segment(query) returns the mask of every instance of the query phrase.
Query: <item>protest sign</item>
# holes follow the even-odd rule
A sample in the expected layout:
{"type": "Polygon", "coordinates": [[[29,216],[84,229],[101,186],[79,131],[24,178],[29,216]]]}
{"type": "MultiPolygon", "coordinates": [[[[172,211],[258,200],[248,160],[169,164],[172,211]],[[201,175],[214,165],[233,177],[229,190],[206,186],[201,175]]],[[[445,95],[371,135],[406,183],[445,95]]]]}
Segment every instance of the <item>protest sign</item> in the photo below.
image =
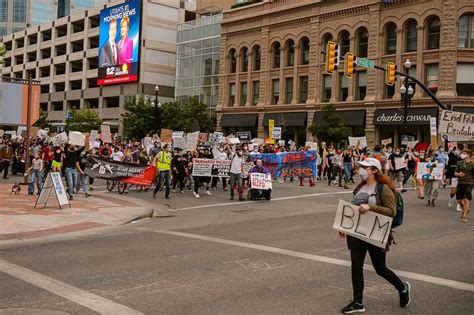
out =
{"type": "Polygon", "coordinates": [[[359,206],[354,205],[340,199],[339,202],[333,227],[336,230],[374,245],[381,248],[385,249],[389,236],[392,222],[392,218],[375,212],[369,211],[363,214],[359,213],[359,206]]]}
{"type": "Polygon", "coordinates": [[[433,136],[437,136],[437,118],[435,117],[431,117],[430,120],[430,135],[433,136]]]}
{"type": "Polygon", "coordinates": [[[191,133],[188,133],[186,136],[186,151],[192,152],[196,151],[196,149],[198,141],[199,136],[199,132],[195,132],[191,133]]]}
{"type": "Polygon", "coordinates": [[[202,159],[193,159],[193,169],[192,174],[193,176],[214,177],[229,177],[229,173],[231,164],[231,160],[224,160],[202,159]]]}
{"type": "Polygon", "coordinates": [[[101,125],[101,137],[103,142],[106,143],[112,143],[112,137],[109,125],[101,125]]]}
{"type": "Polygon", "coordinates": [[[254,189],[260,189],[265,190],[272,189],[272,179],[270,174],[256,173],[251,173],[250,176],[250,180],[251,188],[254,189]]]}
{"type": "Polygon", "coordinates": [[[394,159],[395,165],[395,170],[402,170],[400,169],[406,168],[406,166],[405,159],[403,158],[396,158],[394,159]]]}
{"type": "Polygon", "coordinates": [[[253,138],[251,142],[254,144],[259,145],[260,145],[264,143],[264,140],[260,138],[254,138],[254,140],[253,138]]]}
{"type": "Polygon", "coordinates": [[[418,143],[418,140],[413,140],[415,141],[407,141],[406,144],[408,148],[415,148],[418,143]]]}
{"type": "Polygon", "coordinates": [[[387,145],[392,143],[392,139],[390,138],[386,139],[383,139],[381,142],[381,144],[386,146],[387,145]]]}
{"type": "Polygon", "coordinates": [[[89,137],[89,141],[92,143],[96,141],[98,137],[98,130],[91,130],[89,137]]]}
{"type": "Polygon", "coordinates": [[[242,165],[242,176],[243,178],[247,178],[249,176],[249,172],[250,170],[254,165],[254,163],[252,162],[244,162],[242,165]]]}
{"type": "Polygon", "coordinates": [[[173,131],[169,129],[161,129],[161,135],[160,133],[161,142],[165,143],[169,143],[169,145],[172,141],[172,137],[173,131]]]}
{"type": "Polygon", "coordinates": [[[185,150],[186,148],[186,138],[182,136],[177,136],[179,137],[174,137],[172,138],[173,142],[173,147],[174,149],[179,148],[185,150]]]}
{"type": "Polygon", "coordinates": [[[259,159],[261,159],[264,165],[270,172],[273,178],[296,177],[302,176],[306,177],[317,176],[317,151],[299,151],[297,152],[287,152],[267,154],[253,154],[249,156],[252,161],[259,159]]]}
{"type": "Polygon", "coordinates": [[[14,130],[10,131],[6,131],[4,132],[5,136],[8,136],[6,137],[10,136],[10,138],[15,138],[16,136],[16,131],[14,130]]]}
{"type": "Polygon", "coordinates": [[[305,147],[310,149],[311,150],[318,150],[318,146],[317,143],[313,142],[305,142],[305,147]]]}
{"type": "Polygon", "coordinates": [[[3,137],[4,135],[4,130],[2,129],[0,129],[0,137],[3,137]]]}
{"type": "Polygon", "coordinates": [[[31,125],[30,129],[29,133],[30,132],[29,136],[32,137],[36,137],[37,135],[37,133],[39,129],[40,128],[32,126],[31,125]]]}
{"type": "Polygon", "coordinates": [[[84,146],[84,139],[85,139],[84,135],[80,132],[74,131],[70,131],[69,134],[69,139],[68,143],[74,145],[80,146],[84,146]]]}
{"type": "Polygon", "coordinates": [[[241,143],[239,142],[241,141],[237,138],[228,138],[228,140],[229,144],[233,145],[241,143]]]}
{"type": "Polygon", "coordinates": [[[244,143],[252,141],[251,140],[251,132],[237,132],[236,134],[239,140],[244,143]]]}
{"type": "Polygon", "coordinates": [[[224,142],[224,137],[223,133],[219,132],[215,132],[210,135],[210,140],[211,146],[213,146],[224,142]]]}
{"type": "Polygon", "coordinates": [[[274,127],[272,130],[272,134],[271,138],[278,140],[281,139],[282,128],[280,127],[274,127]]]}
{"type": "Polygon", "coordinates": [[[418,163],[417,164],[417,179],[424,180],[442,180],[444,177],[444,164],[442,163],[435,163],[433,164],[429,162],[420,162],[418,163]]]}
{"type": "Polygon", "coordinates": [[[297,144],[292,140],[288,140],[288,144],[291,145],[297,144]]]}
{"type": "Polygon", "coordinates": [[[356,147],[363,148],[367,147],[367,140],[365,136],[363,137],[349,137],[349,142],[350,146],[356,147]]]}
{"type": "Polygon", "coordinates": [[[208,138],[208,133],[199,133],[199,139],[198,137],[199,142],[202,142],[203,143],[207,142],[208,138]]]}
{"type": "Polygon", "coordinates": [[[52,138],[52,142],[54,146],[61,146],[68,142],[68,138],[66,132],[61,132],[63,133],[58,134],[52,138]]]}
{"type": "Polygon", "coordinates": [[[27,128],[26,126],[18,126],[16,134],[18,136],[25,137],[27,128]]]}
{"type": "Polygon", "coordinates": [[[172,138],[179,137],[184,137],[184,131],[173,131],[172,134],[172,138]]]}
{"type": "Polygon", "coordinates": [[[37,137],[40,137],[42,139],[46,139],[48,136],[48,131],[44,129],[39,129],[37,132],[37,137]]]}
{"type": "Polygon", "coordinates": [[[442,110],[441,117],[439,123],[438,134],[443,135],[461,136],[470,140],[474,140],[474,114],[444,110],[442,110]]]}
{"type": "Polygon", "coordinates": [[[284,147],[286,142],[285,140],[279,140],[278,143],[279,146],[284,147]]]}

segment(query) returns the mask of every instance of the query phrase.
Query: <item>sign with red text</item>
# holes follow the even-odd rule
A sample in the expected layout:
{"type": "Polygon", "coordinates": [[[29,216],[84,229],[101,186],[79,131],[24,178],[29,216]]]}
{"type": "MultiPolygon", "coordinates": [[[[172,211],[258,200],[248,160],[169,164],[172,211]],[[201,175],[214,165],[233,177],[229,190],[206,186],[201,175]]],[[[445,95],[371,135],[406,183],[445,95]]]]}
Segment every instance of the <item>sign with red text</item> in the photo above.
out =
{"type": "Polygon", "coordinates": [[[265,190],[272,189],[272,181],[271,174],[255,173],[251,173],[250,176],[251,189],[260,189],[265,190]]]}

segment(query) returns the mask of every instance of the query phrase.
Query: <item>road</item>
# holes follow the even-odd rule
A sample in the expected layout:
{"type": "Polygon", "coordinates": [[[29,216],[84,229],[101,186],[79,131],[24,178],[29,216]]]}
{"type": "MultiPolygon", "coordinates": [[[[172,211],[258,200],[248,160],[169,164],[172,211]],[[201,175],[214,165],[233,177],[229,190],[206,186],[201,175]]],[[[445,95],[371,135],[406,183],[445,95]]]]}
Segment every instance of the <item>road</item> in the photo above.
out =
{"type": "MultiPolygon", "coordinates": [[[[338,239],[332,225],[338,199],[351,200],[351,192],[319,182],[316,188],[298,187],[294,184],[276,184],[272,201],[247,202],[229,201],[227,193],[215,191],[212,196],[201,195],[201,199],[194,199],[189,191],[185,194],[173,193],[171,200],[164,200],[163,192],[155,199],[148,193],[129,192],[132,196],[158,203],[172,210],[175,217],[150,219],[113,229],[102,229],[61,236],[46,240],[36,240],[0,245],[0,293],[0,314],[63,314],[67,313],[154,314],[336,314],[350,301],[352,294],[348,251],[344,240],[338,239]]],[[[413,300],[408,309],[399,309],[397,292],[371,270],[365,272],[365,304],[368,314],[474,314],[474,250],[474,224],[460,224],[458,213],[446,207],[448,190],[441,190],[437,208],[426,207],[425,202],[417,199],[414,190],[405,194],[405,223],[395,231],[397,244],[388,254],[388,265],[413,285],[413,300]]]]}

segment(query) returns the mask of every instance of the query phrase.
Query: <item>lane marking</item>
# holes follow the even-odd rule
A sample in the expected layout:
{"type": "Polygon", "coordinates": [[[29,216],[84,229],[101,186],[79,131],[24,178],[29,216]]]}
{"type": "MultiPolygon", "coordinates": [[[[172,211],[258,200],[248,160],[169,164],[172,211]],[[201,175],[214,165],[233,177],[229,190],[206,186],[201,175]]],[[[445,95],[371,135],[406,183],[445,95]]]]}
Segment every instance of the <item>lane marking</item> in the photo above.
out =
{"type": "Polygon", "coordinates": [[[118,303],[111,301],[99,296],[80,289],[36,272],[0,259],[0,271],[13,277],[36,286],[68,300],[102,314],[127,314],[138,315],[143,313],[134,310],[118,303]]]}
{"type": "MultiPolygon", "coordinates": [[[[337,192],[323,193],[319,193],[300,195],[290,196],[284,197],[272,198],[271,201],[277,201],[290,200],[304,198],[320,196],[332,195],[345,194],[351,193],[352,195],[352,191],[339,191],[337,192]]],[[[259,200],[261,201],[251,201],[237,202],[233,202],[214,204],[196,206],[181,208],[176,209],[176,211],[191,210],[196,209],[207,208],[218,207],[247,204],[255,203],[260,202],[266,202],[263,200],[259,200]]]]}
{"type": "MultiPolygon", "coordinates": [[[[155,230],[147,228],[139,228],[142,230],[158,233],[195,239],[210,242],[234,246],[252,249],[299,258],[341,266],[350,267],[351,265],[350,261],[328,257],[289,250],[268,246],[242,242],[194,234],[175,231],[163,230],[155,230]]],[[[441,278],[406,271],[391,269],[399,276],[410,279],[451,288],[470,292],[474,292],[474,284],[467,283],[441,278]]],[[[374,268],[366,264],[363,269],[373,272],[375,272],[374,268]]]]}

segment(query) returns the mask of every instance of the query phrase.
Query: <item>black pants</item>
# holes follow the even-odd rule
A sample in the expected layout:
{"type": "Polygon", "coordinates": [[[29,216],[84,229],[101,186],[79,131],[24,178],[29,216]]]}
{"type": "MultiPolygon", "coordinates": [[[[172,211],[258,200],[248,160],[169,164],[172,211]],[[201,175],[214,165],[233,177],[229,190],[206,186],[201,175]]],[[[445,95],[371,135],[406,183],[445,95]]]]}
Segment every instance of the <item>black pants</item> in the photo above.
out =
{"type": "Polygon", "coordinates": [[[400,292],[405,289],[405,285],[395,273],[386,267],[386,253],[380,248],[358,239],[347,235],[347,240],[349,245],[351,256],[351,268],[353,292],[354,301],[362,304],[363,298],[364,282],[363,267],[367,251],[368,251],[371,258],[372,264],[377,274],[385,279],[395,287],[400,292]]]}
{"type": "Polygon", "coordinates": [[[206,187],[206,191],[209,191],[209,181],[204,178],[196,176],[193,176],[194,186],[194,191],[197,195],[199,192],[199,188],[201,184],[204,184],[206,187]]]}
{"type": "Polygon", "coordinates": [[[179,181],[179,185],[180,191],[183,191],[184,189],[184,181],[186,174],[182,172],[174,172],[173,170],[172,176],[173,174],[172,185],[173,190],[175,189],[179,181]]]}
{"type": "MultiPolygon", "coordinates": [[[[219,177],[213,177],[212,179],[211,186],[212,188],[216,188],[217,186],[217,184],[219,177]]],[[[223,189],[226,189],[227,185],[227,178],[223,177],[220,177],[220,178],[222,181],[223,185],[223,189]]]]}
{"type": "Polygon", "coordinates": [[[4,160],[3,163],[3,177],[5,180],[8,176],[8,170],[10,165],[10,161],[6,160],[4,160]]]}

